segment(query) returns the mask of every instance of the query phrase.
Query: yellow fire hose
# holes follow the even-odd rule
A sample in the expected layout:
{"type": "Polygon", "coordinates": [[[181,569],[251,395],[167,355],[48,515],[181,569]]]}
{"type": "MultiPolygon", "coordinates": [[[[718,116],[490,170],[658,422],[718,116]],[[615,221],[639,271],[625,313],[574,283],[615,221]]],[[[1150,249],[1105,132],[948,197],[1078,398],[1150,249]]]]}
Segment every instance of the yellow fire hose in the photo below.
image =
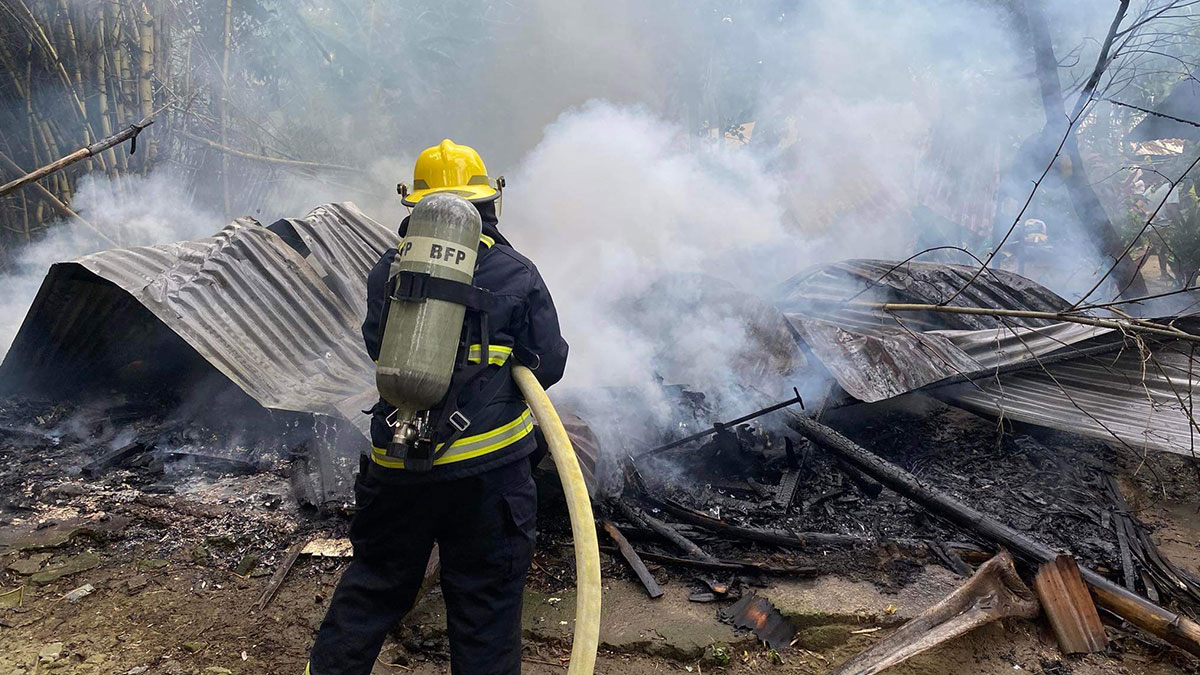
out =
{"type": "Polygon", "coordinates": [[[589,496],[577,458],[561,421],[545,392],[530,370],[522,366],[513,366],[513,376],[546,438],[565,493],[573,535],[576,563],[577,588],[575,628],[568,675],[591,675],[597,654],[601,609],[601,582],[599,554],[595,523],[589,496]]]}

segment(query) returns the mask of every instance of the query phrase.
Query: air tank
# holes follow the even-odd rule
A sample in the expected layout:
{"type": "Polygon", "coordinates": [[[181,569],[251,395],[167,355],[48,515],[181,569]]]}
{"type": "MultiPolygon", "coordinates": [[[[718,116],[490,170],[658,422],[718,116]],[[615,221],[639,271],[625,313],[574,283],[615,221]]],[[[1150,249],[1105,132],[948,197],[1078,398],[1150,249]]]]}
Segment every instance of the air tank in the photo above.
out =
{"type": "MultiPolygon", "coordinates": [[[[383,399],[398,409],[392,421],[397,433],[392,445],[398,447],[415,438],[424,423],[417,414],[437,405],[447,392],[453,373],[466,309],[460,304],[431,298],[416,302],[391,300],[376,370],[377,387],[383,399]]],[[[400,243],[391,270],[393,279],[400,272],[411,272],[472,284],[482,226],[478,209],[462,198],[446,193],[435,193],[420,200],[411,214],[406,236],[400,243]]]]}

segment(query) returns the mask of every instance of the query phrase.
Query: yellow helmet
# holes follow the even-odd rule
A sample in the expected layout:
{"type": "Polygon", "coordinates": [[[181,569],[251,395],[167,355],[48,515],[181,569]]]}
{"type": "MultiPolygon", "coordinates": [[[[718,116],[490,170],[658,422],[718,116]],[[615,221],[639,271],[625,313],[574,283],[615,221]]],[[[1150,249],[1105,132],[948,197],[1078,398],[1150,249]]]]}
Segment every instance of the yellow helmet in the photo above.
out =
{"type": "Polygon", "coordinates": [[[474,203],[481,203],[495,200],[500,194],[499,188],[503,188],[503,178],[498,179],[496,188],[489,181],[486,168],[477,151],[468,146],[457,144],[446,138],[438,145],[430,147],[421,152],[415,163],[412,190],[401,183],[398,187],[404,205],[413,206],[427,195],[439,192],[448,192],[474,203]]]}

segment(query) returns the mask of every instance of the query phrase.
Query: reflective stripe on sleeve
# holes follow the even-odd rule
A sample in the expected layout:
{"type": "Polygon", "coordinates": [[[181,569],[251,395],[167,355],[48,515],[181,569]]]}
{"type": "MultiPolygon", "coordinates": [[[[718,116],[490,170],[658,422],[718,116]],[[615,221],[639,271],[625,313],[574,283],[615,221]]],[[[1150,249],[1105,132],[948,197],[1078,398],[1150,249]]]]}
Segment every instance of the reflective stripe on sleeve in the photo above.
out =
{"type": "MultiPolygon", "coordinates": [[[[517,418],[510,422],[487,432],[463,438],[454,443],[443,456],[434,461],[435,466],[473,459],[502,449],[511,445],[528,435],[534,427],[531,411],[527,407],[517,418]]],[[[372,446],[372,461],[387,468],[404,468],[404,460],[387,456],[385,449],[372,446]]]]}
{"type": "MultiPolygon", "coordinates": [[[[508,346],[496,345],[489,345],[489,354],[488,363],[497,366],[503,365],[512,354],[513,348],[508,346]]],[[[480,363],[482,346],[478,344],[469,345],[468,355],[467,359],[469,363],[480,363]]]]}

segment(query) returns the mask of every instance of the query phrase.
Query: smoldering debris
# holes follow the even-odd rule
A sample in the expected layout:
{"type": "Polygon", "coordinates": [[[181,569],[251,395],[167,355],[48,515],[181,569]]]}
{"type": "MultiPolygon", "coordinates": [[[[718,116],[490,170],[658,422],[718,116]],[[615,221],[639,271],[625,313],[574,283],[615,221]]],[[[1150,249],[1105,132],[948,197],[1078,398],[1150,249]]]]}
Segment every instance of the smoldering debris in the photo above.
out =
{"type": "MultiPolygon", "coordinates": [[[[654,599],[666,594],[672,577],[684,579],[692,601],[756,609],[771,620],[768,641],[786,650],[788,621],[753,596],[770,578],[836,575],[869,581],[892,593],[938,565],[963,578],[996,552],[997,539],[902,492],[892,480],[901,474],[1005,527],[1030,551],[1068,551],[1088,573],[1114,578],[1148,612],[1200,612],[1200,581],[1165,558],[1115,485],[1125,454],[1119,443],[1140,432],[1120,406],[1094,405],[1167,389],[1110,384],[1079,404],[1101,426],[1120,421],[1107,444],[1059,407],[1045,406],[1035,426],[1012,429],[969,411],[955,385],[1043,396],[1087,384],[1080,370],[1125,368],[1115,360],[1130,338],[1120,329],[1076,329],[1064,300],[1015,274],[998,274],[958,300],[968,312],[948,316],[930,309],[906,325],[875,305],[848,305],[845,299],[866,290],[873,301],[933,301],[968,272],[954,265],[910,265],[891,278],[885,261],[850,261],[809,270],[778,289],[772,305],[701,277],[663,277],[652,300],[636,304],[632,329],[666,339],[645,354],[649,385],[578,390],[558,399],[613,548],[654,599]],[[882,476],[823,447],[785,422],[796,414],[821,419],[895,469],[882,476]],[[692,334],[668,317],[682,315],[710,328],[697,343],[712,346],[716,358],[738,354],[719,372],[670,348],[692,334]],[[660,316],[654,309],[663,298],[674,298],[676,312],[660,316]],[[799,385],[783,398],[770,397],[792,381],[799,385]],[[1000,320],[999,312],[1035,312],[1000,320]]],[[[349,205],[326,205],[302,219],[236,223],[214,238],[166,246],[104,252],[53,270],[2,369],[12,394],[0,401],[0,482],[3,512],[45,515],[49,507],[87,518],[118,518],[134,527],[202,534],[202,543],[169,552],[249,576],[264,554],[277,564],[258,596],[262,608],[283,587],[314,529],[326,540],[344,531],[344,522],[310,519],[311,512],[336,513],[349,503],[348,477],[365,442],[360,411],[373,396],[369,367],[357,352],[357,303],[366,266],[386,240],[381,228],[349,205]],[[208,284],[191,254],[200,249],[209,265],[239,250],[256,253],[226,285],[208,284]],[[325,304],[314,335],[291,330],[307,301],[296,293],[309,293],[325,304]],[[247,333],[247,320],[283,341],[271,352],[247,333]],[[166,292],[150,292],[120,266],[130,260],[166,292]],[[297,305],[280,309],[273,299],[283,297],[297,305]],[[82,298],[63,291],[86,287],[82,298]],[[72,320],[56,322],[65,307],[72,320]]],[[[1136,349],[1169,350],[1188,333],[1143,336],[1136,349]]],[[[1176,386],[1179,364],[1167,359],[1161,381],[1176,386]]],[[[45,561],[28,558],[20,568],[45,573],[45,561]]],[[[1130,334],[1149,328],[1130,322],[1130,334]]]]}

